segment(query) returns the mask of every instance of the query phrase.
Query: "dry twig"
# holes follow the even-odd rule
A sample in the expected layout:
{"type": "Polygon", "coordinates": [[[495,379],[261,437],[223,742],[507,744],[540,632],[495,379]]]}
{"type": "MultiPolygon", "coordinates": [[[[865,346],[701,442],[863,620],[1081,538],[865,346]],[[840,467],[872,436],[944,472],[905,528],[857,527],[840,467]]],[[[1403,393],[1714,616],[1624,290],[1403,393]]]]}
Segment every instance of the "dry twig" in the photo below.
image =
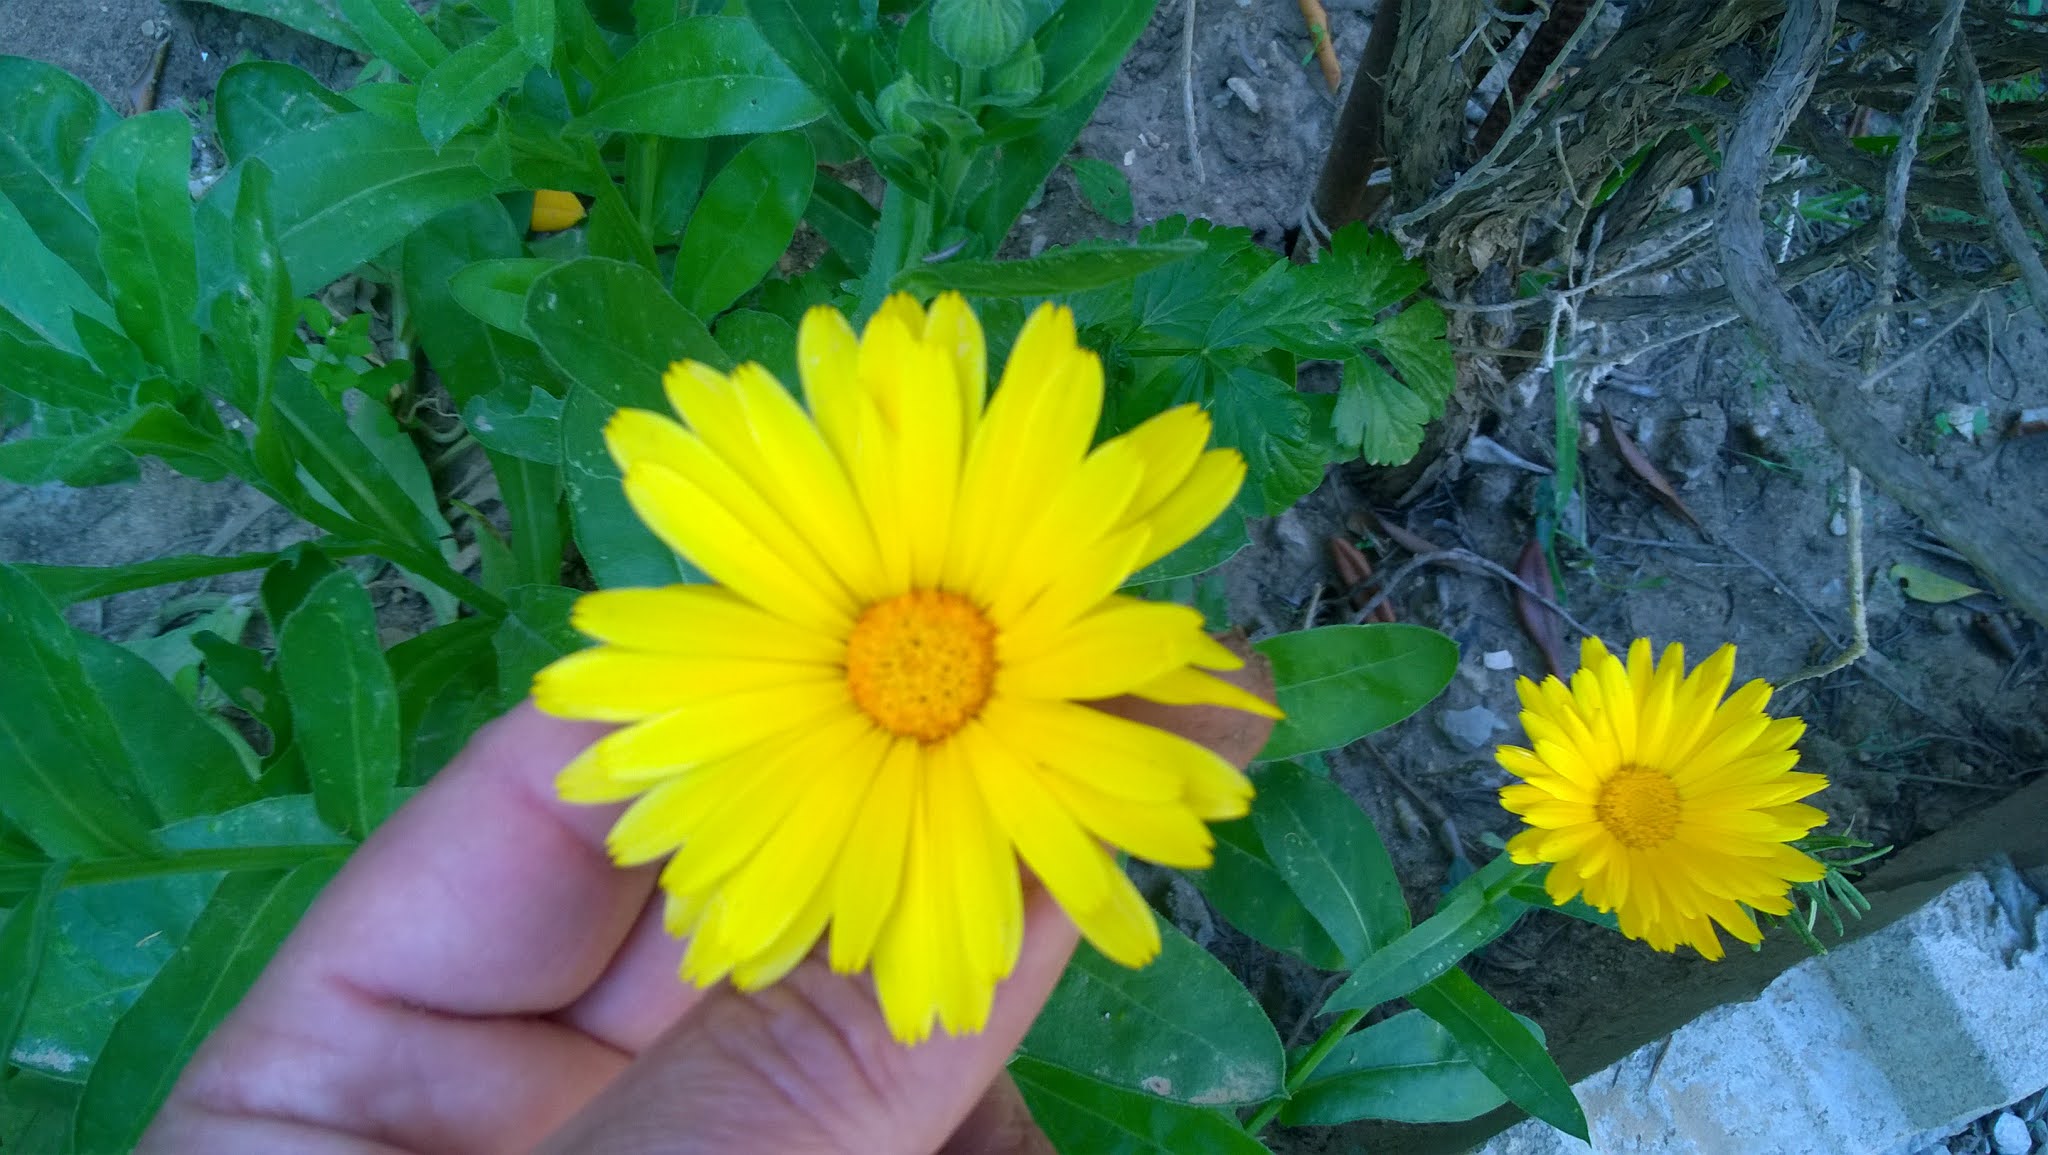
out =
{"type": "Polygon", "coordinates": [[[1595,636],[1593,632],[1557,603],[1507,568],[1484,557],[1462,548],[1452,548],[1416,556],[1392,571],[1382,584],[1379,592],[1351,617],[1353,621],[1360,623],[1372,620],[1372,616],[1409,575],[1428,565],[1443,564],[1482,571],[1521,590],[1555,613],[1583,636],[1595,636]]]}
{"type": "Polygon", "coordinates": [[[1182,72],[1184,112],[1190,161],[1198,183],[1206,183],[1206,171],[1200,153],[1194,97],[1193,68],[1193,56],[1196,32],[1196,0],[1185,0],[1185,15],[1181,65],[1182,72]]]}
{"type": "Polygon", "coordinates": [[[1960,43],[1956,61],[1964,81],[1967,120],[1972,152],[1985,209],[2003,246],[2019,267],[2031,298],[2044,316],[2048,316],[2048,272],[2016,214],[2004,186],[2003,173],[1998,154],[2001,142],[1990,118],[1983,82],[1967,40],[1960,43]]]}

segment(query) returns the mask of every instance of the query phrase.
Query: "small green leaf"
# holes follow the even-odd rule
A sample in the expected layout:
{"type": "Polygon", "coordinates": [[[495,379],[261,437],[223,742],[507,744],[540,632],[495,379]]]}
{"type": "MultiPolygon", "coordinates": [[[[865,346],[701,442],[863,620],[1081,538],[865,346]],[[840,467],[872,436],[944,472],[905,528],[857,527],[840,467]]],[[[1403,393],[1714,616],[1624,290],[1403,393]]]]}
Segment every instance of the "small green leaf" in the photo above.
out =
{"type": "Polygon", "coordinates": [[[221,77],[214,93],[214,118],[217,136],[229,162],[239,162],[278,140],[355,110],[349,100],[331,91],[306,71],[285,63],[263,60],[247,60],[231,65],[221,77]]]}
{"type": "Polygon", "coordinates": [[[545,66],[553,56],[557,32],[556,0],[513,0],[513,26],[521,49],[533,64],[545,66]]]}
{"type": "Polygon", "coordinates": [[[1020,1053],[1009,1062],[1009,1070],[1037,1123],[1058,1151],[1094,1155],[1262,1155],[1269,1149],[1243,1131],[1234,1118],[1218,1109],[1193,1107],[1100,1082],[1020,1053]]]}
{"type": "Polygon", "coordinates": [[[772,133],[801,126],[823,115],[825,107],[769,46],[754,23],[736,16],[686,16],[642,39],[599,84],[580,123],[601,130],[649,133],[683,139],[741,134],[772,133]]]}
{"type": "Polygon", "coordinates": [[[1504,854],[1454,888],[1431,917],[1389,942],[1383,938],[1369,957],[1355,958],[1353,974],[1324,1002],[1325,1011],[1367,1009],[1404,996],[1439,977],[1510,929],[1528,908],[1526,904],[1504,893],[1493,894],[1494,884],[1510,870],[1519,871],[1504,854]]]}
{"type": "Polygon", "coordinates": [[[1344,967],[1344,955],[1278,871],[1264,849],[1251,818],[1212,825],[1217,840],[1213,865],[1206,870],[1188,872],[1188,877],[1228,923],[1268,947],[1295,956],[1320,969],[1335,970],[1344,967]]]}
{"type": "Polygon", "coordinates": [[[300,605],[315,586],[338,569],[327,553],[314,543],[298,543],[281,552],[261,580],[259,595],[263,611],[273,637],[277,635],[292,611],[300,605]]]}
{"type": "Polygon", "coordinates": [[[378,644],[376,617],[368,596],[353,574],[340,570],[322,579],[290,614],[279,633],[277,667],[291,705],[294,727],[323,820],[351,837],[363,838],[391,812],[399,761],[399,711],[391,672],[378,644]]]}
{"type": "Polygon", "coordinates": [[[1900,584],[1906,596],[1919,602],[1939,604],[1953,602],[1982,593],[1980,589],[1949,578],[1922,567],[1903,563],[1894,565],[1888,572],[1890,579],[1900,584]]]}
{"type": "Polygon", "coordinates": [[[1332,415],[1332,429],[1339,443],[1358,452],[1366,461],[1378,465],[1399,465],[1411,459],[1420,448],[1427,423],[1442,412],[1381,368],[1375,360],[1361,354],[1343,361],[1340,390],[1332,415]]]}
{"type": "Polygon", "coordinates": [[[562,265],[538,278],[528,292],[526,326],[549,360],[568,380],[578,383],[615,407],[628,405],[659,410],[667,408],[660,381],[673,362],[692,358],[726,370],[732,363],[695,315],[672,298],[652,274],[636,265],[598,258],[585,258],[562,265]]]}
{"type": "MultiPolygon", "coordinates": [[[[562,578],[565,526],[562,507],[563,487],[561,470],[556,462],[541,462],[506,454],[487,452],[510,521],[515,584],[557,585],[562,578]]],[[[548,451],[558,459],[560,450],[559,418],[551,423],[548,451]]]]}
{"type": "Polygon", "coordinates": [[[1439,414],[1456,387],[1456,369],[1454,357],[1446,337],[1446,318],[1440,307],[1426,299],[1411,304],[1393,317],[1379,323],[1367,336],[1367,342],[1383,351],[1405,384],[1431,406],[1432,415],[1439,414]]]}
{"type": "Polygon", "coordinates": [[[539,258],[504,258],[475,262],[456,274],[449,286],[455,301],[477,319],[500,330],[528,338],[524,317],[526,296],[534,281],[562,262],[539,258]]]}
{"type": "Polygon", "coordinates": [[[199,331],[194,321],[199,297],[192,204],[187,185],[191,161],[191,124],[181,112],[162,110],[126,119],[101,135],[92,150],[83,190],[100,230],[99,254],[122,328],[139,344],[150,361],[181,381],[196,381],[199,373],[199,331]]]}
{"type": "Polygon", "coordinates": [[[562,424],[564,485],[575,543],[599,588],[649,587],[703,580],[703,576],[674,553],[637,519],[621,488],[621,474],[605,447],[601,429],[617,408],[590,389],[580,386],[572,387],[564,406],[562,424]]]}
{"type": "Polygon", "coordinates": [[[498,714],[494,638],[497,623],[474,616],[429,630],[395,646],[385,656],[393,672],[401,709],[403,781],[413,785],[424,781],[440,770],[483,721],[498,714]]]}
{"type": "MultiPolygon", "coordinates": [[[[420,84],[416,108],[420,133],[436,149],[481,119],[502,94],[518,86],[535,66],[514,28],[503,25],[486,36],[461,48],[434,67],[420,84]]],[[[544,0],[522,0],[523,4],[540,3],[544,0]]]]}
{"type": "Polygon", "coordinates": [[[419,82],[450,55],[448,49],[439,41],[407,0],[333,0],[371,55],[386,60],[408,79],[419,82]]]}
{"type": "Polygon", "coordinates": [[[1000,65],[1021,47],[1050,13],[1051,5],[1039,0],[932,0],[930,15],[930,38],[948,57],[963,67],[985,69],[1000,65]]]}
{"type": "Polygon", "coordinates": [[[515,386],[500,391],[473,397],[463,407],[462,416],[469,429],[486,448],[496,453],[548,465],[559,464],[562,400],[537,387],[528,387],[522,396],[517,395],[515,386]]]}
{"type": "Polygon", "coordinates": [[[809,89],[821,97],[839,127],[864,141],[874,129],[862,107],[867,94],[877,93],[893,73],[877,49],[876,9],[864,6],[862,0],[749,0],[746,13],[790,73],[801,78],[809,89]]]}
{"type": "Polygon", "coordinates": [[[1086,157],[1070,157],[1067,162],[1083,198],[1096,213],[1119,225],[1128,225],[1135,216],[1130,186],[1120,169],[1108,162],[1086,157]]]}
{"type": "MultiPolygon", "coordinates": [[[[1455,1039],[1440,1025],[1417,1010],[1404,1011],[1343,1039],[1281,1111],[1279,1121],[1290,1126],[1332,1126],[1364,1118],[1414,1123],[1448,1123],[1474,1118],[1501,1105],[1507,1099],[1465,1055],[1455,1039]]],[[[1534,1033],[1535,1025],[1524,1018],[1523,1023],[1534,1033]]]]}
{"type": "Polygon", "coordinates": [[[109,417],[132,402],[132,397],[87,360],[40,341],[28,341],[9,333],[0,332],[0,363],[9,369],[3,388],[42,405],[70,409],[98,417],[109,417]]]}
{"type": "Polygon", "coordinates": [[[1461,971],[1454,970],[1408,995],[1411,1004],[1447,1029],[1467,1058],[1517,1106],[1561,1131],[1585,1142],[1589,1137],[1587,1121],[1571,1087],[1530,1027],[1504,1008],[1461,971]]]}
{"type": "Polygon", "coordinates": [[[797,132],[758,137],[733,157],[710,182],[689,221],[676,260],[674,282],[678,299],[697,317],[711,317],[724,310],[771,271],[786,250],[811,196],[816,173],[814,153],[807,137],[797,132]]]}
{"type": "Polygon", "coordinates": [[[1204,247],[1196,241],[1178,240],[1157,244],[1130,244],[1086,243],[1048,251],[1037,257],[1011,261],[977,260],[952,261],[909,268],[896,276],[891,287],[925,296],[950,289],[972,296],[1044,296],[1084,291],[1116,284],[1200,253],[1204,247]]]}
{"type": "Polygon", "coordinates": [[[1083,943],[1022,1046],[1023,1054],[1125,1088],[1199,1106],[1259,1103],[1280,1091],[1286,1062],[1279,1038],[1255,998],[1211,955],[1161,919],[1162,953],[1144,968],[1133,970],[1110,961],[1083,943]]]}
{"type": "Polygon", "coordinates": [[[515,587],[506,594],[508,610],[493,636],[493,647],[497,656],[500,705],[508,709],[529,694],[534,674],[552,661],[587,644],[569,624],[570,613],[579,596],[577,591],[550,584],[515,587]]]}
{"type": "Polygon", "coordinates": [[[294,298],[282,255],[275,238],[271,208],[272,175],[260,161],[250,160],[243,164],[242,186],[232,222],[235,274],[212,304],[213,342],[226,362],[233,387],[228,397],[258,422],[269,420],[276,367],[291,350],[296,327],[294,298]]]}
{"type": "Polygon", "coordinates": [[[345,418],[302,374],[289,370],[279,375],[274,383],[272,411],[284,444],[289,448],[291,459],[355,520],[393,542],[433,548],[441,532],[345,418]]]}
{"type": "Polygon", "coordinates": [[[158,815],[167,822],[218,812],[256,799],[256,790],[234,746],[145,659],[115,643],[85,633],[77,637],[82,668],[105,706],[132,765],[149,768],[138,778],[158,815]]]}
{"type": "Polygon", "coordinates": [[[128,1150],[167,1096],[173,1082],[199,1044],[245,994],[277,948],[340,863],[331,859],[312,862],[287,872],[237,873],[223,880],[185,940],[134,1005],[120,1018],[92,1070],[78,1112],[76,1138],[80,1151],[128,1150]]]}
{"type": "Polygon", "coordinates": [[[1265,767],[1257,776],[1258,790],[1251,819],[1272,866],[1326,931],[1347,964],[1353,967],[1409,929],[1409,915],[1393,865],[1370,819],[1335,783],[1311,775],[1292,763],[1284,762],[1265,767]]]}
{"type": "Polygon", "coordinates": [[[82,188],[90,147],[99,135],[119,122],[119,117],[90,86],[53,65],[19,56],[0,56],[0,194],[11,200],[34,234],[95,291],[104,291],[104,278],[97,256],[98,230],[91,218],[82,188]]]}
{"type": "Polygon", "coordinates": [[[1408,717],[1440,693],[1455,672],[1458,652],[1455,642],[1433,630],[1404,624],[1330,626],[1274,636],[1255,645],[1273,664],[1278,704],[1286,713],[1259,758],[1273,760],[1342,746],[1408,717]]]}

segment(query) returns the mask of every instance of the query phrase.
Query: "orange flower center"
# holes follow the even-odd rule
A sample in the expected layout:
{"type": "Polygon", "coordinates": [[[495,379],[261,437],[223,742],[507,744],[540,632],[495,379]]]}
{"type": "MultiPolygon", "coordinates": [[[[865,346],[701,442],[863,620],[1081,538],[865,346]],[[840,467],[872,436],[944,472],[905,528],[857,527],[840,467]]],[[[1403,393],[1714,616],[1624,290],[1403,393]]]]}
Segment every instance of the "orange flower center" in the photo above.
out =
{"type": "Polygon", "coordinates": [[[882,728],[901,736],[934,743],[951,735],[978,713],[989,697],[995,671],[995,628],[971,602],[956,594],[940,591],[915,591],[873,604],[862,613],[849,638],[846,659],[848,683],[855,703],[882,728]]]}
{"type": "Polygon", "coordinates": [[[1682,800],[1676,786],[1666,774],[1656,770],[1624,765],[1605,785],[1595,807],[1598,820],[1615,839],[1631,849],[1651,849],[1670,841],[1679,825],[1682,809],[1682,800]]]}

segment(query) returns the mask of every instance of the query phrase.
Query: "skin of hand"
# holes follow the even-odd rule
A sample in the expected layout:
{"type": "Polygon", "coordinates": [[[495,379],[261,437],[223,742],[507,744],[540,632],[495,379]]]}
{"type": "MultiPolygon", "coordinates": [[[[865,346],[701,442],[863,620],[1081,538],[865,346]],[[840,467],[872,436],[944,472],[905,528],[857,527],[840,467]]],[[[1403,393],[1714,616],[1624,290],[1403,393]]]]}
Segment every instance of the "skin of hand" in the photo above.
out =
{"type": "MultiPolygon", "coordinates": [[[[526,704],[485,727],[442,773],[374,833],[326,888],[241,1003],[194,1055],[140,1144],[141,1152],[276,1153],[591,1151],[629,1155],[659,1152],[1051,1155],[1003,1066],[1049,995],[1078,939],[1073,925],[1039,887],[1028,886],[1023,950],[1014,974],[999,987],[986,1031],[905,1047],[892,1040],[866,975],[834,975],[816,955],[766,991],[698,990],[675,976],[684,946],[663,931],[655,866],[621,871],[607,859],[603,837],[623,808],[568,805],[553,795],[554,774],[606,728],[545,717],[526,704]]],[[[1244,766],[1263,744],[1272,723],[1234,711],[1117,700],[1101,708],[1188,735],[1244,766]]],[[[1271,699],[1271,670],[1253,660],[1230,678],[1271,699]]]]}

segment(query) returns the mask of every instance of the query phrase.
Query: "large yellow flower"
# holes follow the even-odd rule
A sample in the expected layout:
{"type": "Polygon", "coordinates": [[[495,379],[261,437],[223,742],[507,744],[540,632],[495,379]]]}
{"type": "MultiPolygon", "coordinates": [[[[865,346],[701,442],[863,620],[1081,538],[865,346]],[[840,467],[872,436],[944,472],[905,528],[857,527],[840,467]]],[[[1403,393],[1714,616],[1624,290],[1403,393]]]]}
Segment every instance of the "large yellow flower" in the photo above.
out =
{"type": "Polygon", "coordinates": [[[1725,644],[1687,677],[1682,646],[1670,645],[1654,665],[1648,639],[1633,642],[1626,666],[1597,639],[1587,638],[1569,688],[1555,677],[1518,681],[1523,724],[1534,749],[1502,745],[1497,761],[1523,782],[1502,788],[1501,802],[1529,825],[1507,845],[1518,864],[1553,863],[1545,884],[1552,900],[1561,904],[1580,892],[1601,911],[1617,911],[1622,933],[1668,952],[1684,942],[1715,960],[1724,954],[1715,923],[1748,944],[1762,941],[1752,912],[1787,915],[1792,884],[1820,880],[1825,868],[1788,844],[1827,820],[1824,812],[1798,801],[1827,785],[1822,775],[1792,772],[1804,723],[1797,718],[1773,719],[1764,712],[1773,688],[1753,680],[1723,702],[1734,668],[1735,646],[1725,644]]]}
{"type": "Polygon", "coordinates": [[[1204,672],[1242,664],[1206,634],[1195,610],[1115,595],[1130,573],[1190,539],[1229,505],[1245,474],[1236,451],[1204,450],[1211,426],[1197,407],[1176,408],[1090,450],[1104,395],[1099,359],[1078,346],[1070,311],[1044,305],[1023,326],[996,392],[987,399],[984,334],[962,298],[944,294],[926,311],[906,295],[890,298],[858,339],[839,312],[813,308],[799,328],[798,353],[807,412],[759,365],[724,374],[689,361],[668,370],[666,394],[682,420],[622,409],[605,431],[631,504],[652,530],[719,584],[594,592],[577,603],[574,625],[603,644],[556,661],[535,682],[537,704],[558,716],[624,723],[561,773],[559,791],[573,802],[636,800],[611,831],[610,850],[622,865],[662,859],[669,931],[690,938],[682,976],[754,989],[779,979],[830,929],[829,963],[845,973],[870,967],[891,1029],[904,1041],[981,1029],[1020,948],[1020,858],[1105,956],[1138,967],[1160,947],[1152,915],[1103,843],[1169,866],[1207,866],[1213,839],[1203,821],[1243,816],[1253,789],[1242,773],[1201,745],[1079,704],[1118,695],[1275,713],[1266,703],[1204,672]]]}

